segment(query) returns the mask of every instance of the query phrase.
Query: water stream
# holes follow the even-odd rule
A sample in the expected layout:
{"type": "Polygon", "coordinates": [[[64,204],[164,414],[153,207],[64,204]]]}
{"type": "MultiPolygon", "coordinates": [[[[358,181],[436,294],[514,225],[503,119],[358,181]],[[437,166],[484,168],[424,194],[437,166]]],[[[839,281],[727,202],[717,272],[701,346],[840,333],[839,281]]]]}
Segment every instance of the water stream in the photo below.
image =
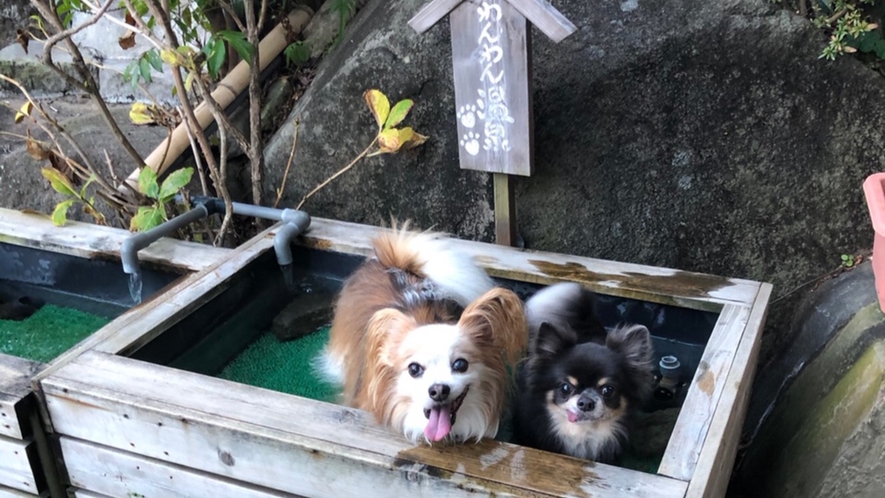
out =
{"type": "Polygon", "coordinates": [[[142,302],[143,280],[140,272],[136,272],[129,275],[129,280],[128,284],[130,295],[133,301],[137,305],[142,302]]]}

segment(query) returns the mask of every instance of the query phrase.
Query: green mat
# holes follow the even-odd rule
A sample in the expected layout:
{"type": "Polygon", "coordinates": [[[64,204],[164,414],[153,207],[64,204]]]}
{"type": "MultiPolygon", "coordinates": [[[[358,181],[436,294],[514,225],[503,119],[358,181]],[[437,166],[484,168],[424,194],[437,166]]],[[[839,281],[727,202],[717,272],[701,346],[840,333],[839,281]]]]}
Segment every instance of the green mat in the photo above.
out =
{"type": "Polygon", "coordinates": [[[313,362],[319,355],[329,336],[329,326],[295,340],[281,343],[272,332],[266,332],[231,361],[217,377],[250,385],[317,400],[334,402],[337,392],[336,387],[317,375],[313,367],[313,362]]]}
{"type": "Polygon", "coordinates": [[[0,353],[7,354],[40,362],[48,362],[70,348],[89,335],[110,322],[110,319],[76,310],[47,304],[42,307],[33,315],[22,321],[0,320],[0,353]]]}

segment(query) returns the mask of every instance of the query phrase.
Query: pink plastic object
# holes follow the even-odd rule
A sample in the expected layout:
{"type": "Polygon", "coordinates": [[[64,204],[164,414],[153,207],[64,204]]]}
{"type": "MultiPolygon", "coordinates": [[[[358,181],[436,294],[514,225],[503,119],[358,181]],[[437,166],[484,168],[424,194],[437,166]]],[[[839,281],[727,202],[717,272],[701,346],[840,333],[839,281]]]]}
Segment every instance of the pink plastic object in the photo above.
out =
{"type": "Polygon", "coordinates": [[[885,173],[877,173],[870,176],[864,181],[863,188],[869,210],[873,228],[875,232],[872,261],[875,283],[880,307],[885,313],[885,173]]]}

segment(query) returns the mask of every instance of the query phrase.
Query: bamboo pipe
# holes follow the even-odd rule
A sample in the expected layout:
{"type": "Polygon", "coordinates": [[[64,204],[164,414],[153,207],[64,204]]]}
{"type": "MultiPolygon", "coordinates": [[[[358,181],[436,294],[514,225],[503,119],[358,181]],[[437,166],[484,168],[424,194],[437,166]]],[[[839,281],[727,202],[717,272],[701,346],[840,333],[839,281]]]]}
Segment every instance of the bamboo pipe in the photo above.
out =
{"type": "MultiPolygon", "coordinates": [[[[287,37],[289,33],[298,35],[306,26],[314,13],[308,8],[300,5],[288,15],[289,30],[285,28],[283,23],[279,24],[260,41],[258,46],[260,71],[264,70],[287,46],[287,37]]],[[[162,175],[168,168],[190,145],[185,122],[181,122],[153,151],[145,160],[145,165],[155,170],[158,176],[162,175]]],[[[248,61],[242,60],[219,83],[211,95],[222,109],[226,109],[242,91],[249,86],[250,70],[248,61]]],[[[205,129],[214,119],[207,105],[204,101],[193,110],[201,127],[205,129]]],[[[137,190],[138,180],[141,169],[137,167],[125,181],[137,190]]],[[[122,185],[117,189],[125,193],[128,189],[122,185]]]]}

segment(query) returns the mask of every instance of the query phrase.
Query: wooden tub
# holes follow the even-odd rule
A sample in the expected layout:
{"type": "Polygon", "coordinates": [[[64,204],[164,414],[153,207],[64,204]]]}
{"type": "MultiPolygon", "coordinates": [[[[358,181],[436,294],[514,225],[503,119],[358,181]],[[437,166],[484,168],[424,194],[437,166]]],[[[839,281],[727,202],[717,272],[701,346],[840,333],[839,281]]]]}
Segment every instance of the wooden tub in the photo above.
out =
{"type": "MultiPolygon", "coordinates": [[[[713,319],[682,408],[657,473],[648,473],[561,456],[497,441],[442,447],[414,445],[374,423],[366,412],[244,385],[135,358],[157,356],[177,346],[171,335],[190,342],[212,336],[193,332],[207,322],[222,299],[239,286],[272,247],[272,228],[232,252],[228,259],[203,271],[161,298],[144,304],[125,321],[119,321],[89,344],[88,351],[49,367],[36,377],[46,408],[46,426],[58,437],[69,484],[75,496],[213,497],[344,496],[468,496],[476,493],[499,496],[689,497],[722,496],[727,484],[744,415],[771,288],[770,284],[463,241],[456,245],[476,257],[492,276],[507,282],[535,286],[567,280],[578,281],[604,296],[710,314],[713,319]]],[[[318,219],[300,240],[295,264],[311,265],[329,258],[351,261],[370,253],[370,241],[380,228],[318,219]]],[[[253,283],[250,292],[260,292],[261,286],[253,283]]]]}
{"type": "MultiPolygon", "coordinates": [[[[127,231],[87,224],[72,222],[61,228],[53,226],[48,217],[0,208],[0,266],[0,279],[12,272],[13,261],[6,261],[3,256],[16,253],[15,265],[33,264],[35,268],[31,273],[39,282],[16,281],[13,285],[44,293],[43,297],[51,304],[61,304],[57,300],[81,304],[93,312],[102,308],[108,317],[118,316],[108,327],[115,328],[115,323],[129,320],[125,305],[99,296],[107,291],[107,281],[124,279],[119,260],[120,243],[130,235],[127,231]],[[95,272],[112,273],[109,280],[95,272]],[[76,297],[79,286],[84,293],[76,297]]],[[[57,476],[52,442],[46,439],[38,411],[39,403],[31,388],[32,378],[46,368],[45,364],[0,353],[0,498],[28,496],[62,496],[64,489],[57,476]]],[[[141,258],[155,269],[162,267],[164,272],[153,271],[150,275],[167,274],[147,284],[146,291],[155,290],[175,279],[186,281],[189,275],[226,257],[228,251],[191,243],[164,239],[141,252],[141,258]]],[[[52,361],[56,367],[65,363],[88,349],[94,340],[109,333],[101,329],[52,361]]]]}

